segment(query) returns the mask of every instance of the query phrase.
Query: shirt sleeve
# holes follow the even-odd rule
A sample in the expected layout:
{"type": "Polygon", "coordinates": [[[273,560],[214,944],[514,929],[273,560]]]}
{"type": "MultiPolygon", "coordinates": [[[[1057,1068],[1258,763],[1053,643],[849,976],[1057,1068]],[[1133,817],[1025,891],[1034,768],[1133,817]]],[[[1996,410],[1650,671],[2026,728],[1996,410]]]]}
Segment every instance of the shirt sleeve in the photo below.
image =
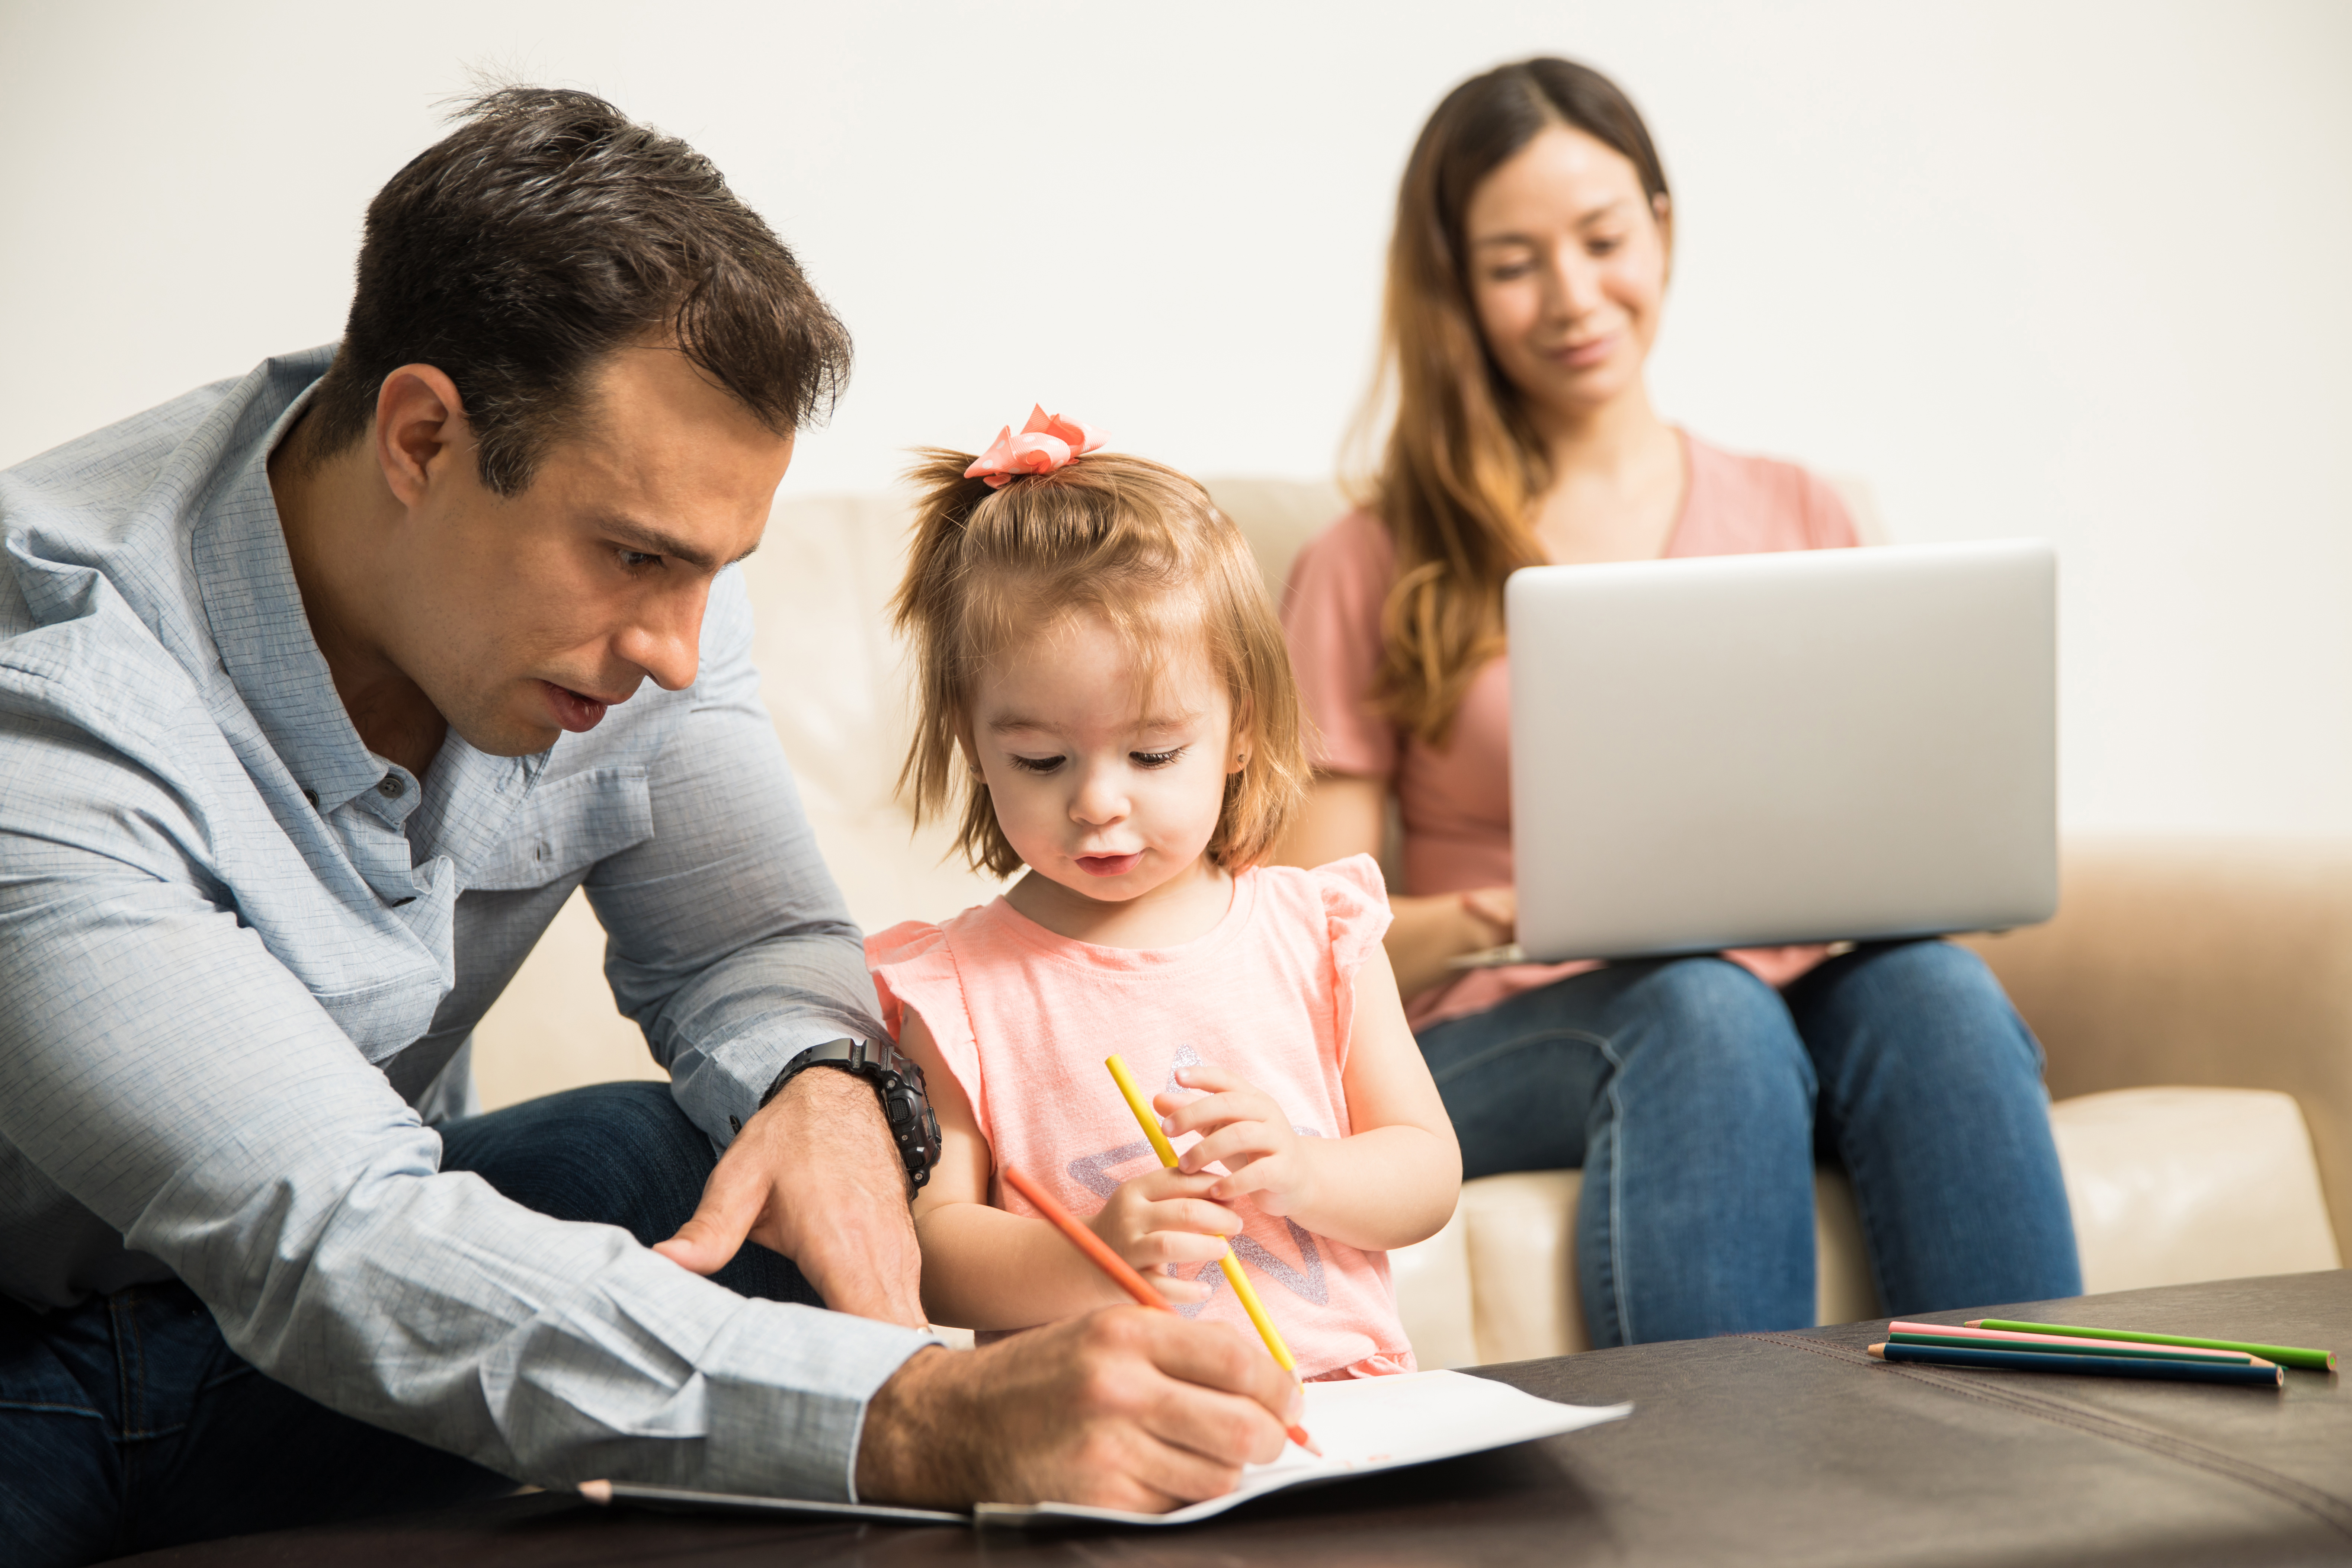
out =
{"type": "Polygon", "coordinates": [[[344,1413],[541,1485],[610,1477],[725,1491],[847,1498],[866,1399],[927,1336],[885,1324],[736,1295],[643,1248],[618,1227],[559,1222],[507,1201],[472,1173],[439,1172],[440,1142],[238,914],[202,862],[204,803],[0,681],[0,1136],[44,1178],[188,1284],[212,1310],[231,1347],[268,1375],[344,1413]]]}
{"type": "Polygon", "coordinates": [[[751,655],[753,625],[739,572],[726,574],[712,591],[700,673],[686,716],[656,759],[649,783],[655,832],[643,843],[597,864],[585,890],[609,939],[605,970],[620,1010],[642,1026],[654,1054],[669,1070],[679,1107],[721,1146],[730,1142],[787,1061],[805,1047],[845,1037],[882,1039],[860,935],[823,860],[760,690],[751,655]]]}
{"type": "Polygon", "coordinates": [[[1387,780],[1395,771],[1398,744],[1396,728],[1371,709],[1370,699],[1381,660],[1381,613],[1392,574],[1392,552],[1381,524],[1368,513],[1356,512],[1339,520],[1304,546],[1294,563],[1284,595],[1281,617],[1307,725],[1309,760],[1318,771],[1387,780]]]}
{"type": "Polygon", "coordinates": [[[1361,967],[1372,950],[1381,942],[1392,921],[1383,878],[1374,856],[1359,853],[1309,871],[1323,906],[1334,979],[1335,1035],[1339,1065],[1344,1071],[1351,1046],[1361,967]]]}
{"type": "Polygon", "coordinates": [[[984,1075],[960,973],[945,931],[933,924],[908,921],[867,940],[867,960],[885,1017],[895,1040],[902,1035],[908,1010],[922,1019],[940,1057],[958,1081],[984,1135],[992,1137],[984,1075]]]}

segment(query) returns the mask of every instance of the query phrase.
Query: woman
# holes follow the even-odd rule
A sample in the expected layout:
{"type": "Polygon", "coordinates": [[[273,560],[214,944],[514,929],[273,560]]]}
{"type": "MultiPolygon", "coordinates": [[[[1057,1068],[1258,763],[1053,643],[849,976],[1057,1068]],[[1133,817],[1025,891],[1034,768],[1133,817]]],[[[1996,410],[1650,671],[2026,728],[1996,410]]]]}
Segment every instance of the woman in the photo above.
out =
{"type": "Polygon", "coordinates": [[[1672,262],[1672,205],[1655,149],[1630,100],[1601,75],[1559,58],[1504,66],[1457,87],[1426,125],[1405,170],[1390,261],[1385,332],[1397,409],[1372,507],[1338,521],[1300,554],[1285,596],[1285,627],[1321,748],[1312,807],[1285,857],[1306,866],[1378,847],[1391,792],[1404,824],[1404,883],[1386,943],[1417,1035],[1459,1131],[1467,1177],[1514,1170],[1582,1166],[1576,1267],[1596,1345],[1807,1325],[1814,1306],[1812,1171],[1818,1150],[1851,1173],[1881,1301],[1895,1313],[2076,1294],[2080,1278],[2034,1040],[1974,955],[1942,941],[1766,950],[1654,962],[1455,970],[1453,959],[1509,942],[1513,927],[1502,582],[1518,565],[1853,545],[1853,521],[1831,488],[1796,466],[1721,452],[1659,419],[1643,383],[1672,262]]]}

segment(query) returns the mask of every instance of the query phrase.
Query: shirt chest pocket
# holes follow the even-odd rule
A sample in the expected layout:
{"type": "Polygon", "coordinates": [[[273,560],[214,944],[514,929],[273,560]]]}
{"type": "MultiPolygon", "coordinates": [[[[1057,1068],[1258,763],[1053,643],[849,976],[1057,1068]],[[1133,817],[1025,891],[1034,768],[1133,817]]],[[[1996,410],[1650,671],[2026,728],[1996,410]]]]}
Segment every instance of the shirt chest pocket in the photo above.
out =
{"type": "Polygon", "coordinates": [[[527,890],[578,878],[593,865],[652,838],[654,833],[646,769],[622,765],[575,773],[536,788],[514,815],[494,849],[466,884],[467,889],[498,891],[527,890]]]}

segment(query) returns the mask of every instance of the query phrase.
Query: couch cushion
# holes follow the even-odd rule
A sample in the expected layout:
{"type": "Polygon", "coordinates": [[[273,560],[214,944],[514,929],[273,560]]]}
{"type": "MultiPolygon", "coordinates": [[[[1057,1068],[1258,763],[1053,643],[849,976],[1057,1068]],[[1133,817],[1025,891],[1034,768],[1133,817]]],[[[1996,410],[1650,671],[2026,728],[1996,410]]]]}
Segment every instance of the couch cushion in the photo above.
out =
{"type": "Polygon", "coordinates": [[[2274,1089],[2294,1096],[2307,1126],[2342,1255],[2352,1255],[2352,840],[2315,838],[2069,838],[2062,856],[2060,914],[2043,926],[1969,942],[1990,963],[2047,1050],[2050,1089],[2063,1098],[2149,1085],[2212,1085],[2274,1089]]]}
{"type": "Polygon", "coordinates": [[[2266,1090],[2165,1087],[2117,1090],[2063,1100],[2053,1108],[2053,1123],[2076,1230],[2086,1293],[2337,1268],[2340,1260],[2305,1123],[2293,1097],[2266,1090]]]}

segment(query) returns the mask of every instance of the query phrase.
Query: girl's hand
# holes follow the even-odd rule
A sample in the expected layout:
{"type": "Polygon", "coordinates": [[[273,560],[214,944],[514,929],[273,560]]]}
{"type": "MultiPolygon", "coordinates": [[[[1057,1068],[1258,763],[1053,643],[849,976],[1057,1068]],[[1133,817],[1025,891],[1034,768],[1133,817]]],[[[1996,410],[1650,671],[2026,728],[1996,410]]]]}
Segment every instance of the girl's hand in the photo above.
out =
{"type": "Polygon", "coordinates": [[[1177,1170],[1195,1173],[1213,1163],[1222,1163],[1229,1173],[1206,1189],[1206,1196],[1222,1203],[1247,1195],[1269,1215],[1285,1215],[1310,1199],[1307,1163],[1302,1156],[1302,1141],[1276,1100],[1239,1077],[1212,1067],[1179,1068],[1176,1080],[1185,1089],[1202,1091],[1197,1098],[1163,1094],[1153,1101],[1162,1114],[1164,1130],[1172,1137],[1197,1131],[1204,1137],[1181,1156],[1177,1170]]]}
{"type": "Polygon", "coordinates": [[[1244,1229],[1239,1215],[1207,1195],[1222,1178],[1163,1168],[1120,1184],[1102,1209],[1086,1222],[1102,1240],[1152,1283],[1171,1304],[1190,1305],[1208,1299],[1212,1288],[1204,1282],[1173,1278],[1164,1271],[1164,1265],[1210,1263],[1224,1256],[1227,1237],[1244,1229]]]}

